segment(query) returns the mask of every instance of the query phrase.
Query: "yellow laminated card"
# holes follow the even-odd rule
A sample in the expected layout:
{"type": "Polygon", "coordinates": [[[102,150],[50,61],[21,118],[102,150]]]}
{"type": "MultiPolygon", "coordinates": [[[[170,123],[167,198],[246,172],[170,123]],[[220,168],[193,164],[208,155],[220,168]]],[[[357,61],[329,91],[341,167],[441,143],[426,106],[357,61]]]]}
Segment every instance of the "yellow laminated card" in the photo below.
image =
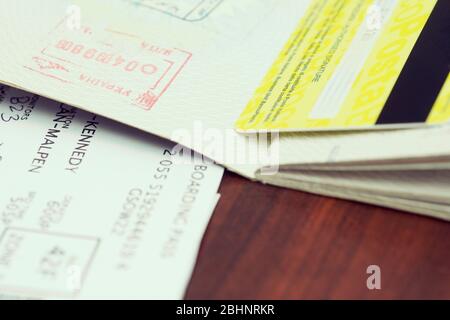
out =
{"type": "Polygon", "coordinates": [[[302,131],[397,128],[438,124],[450,121],[450,0],[313,0],[308,10],[236,123],[236,130],[243,132],[256,132],[261,130],[302,131]]]}

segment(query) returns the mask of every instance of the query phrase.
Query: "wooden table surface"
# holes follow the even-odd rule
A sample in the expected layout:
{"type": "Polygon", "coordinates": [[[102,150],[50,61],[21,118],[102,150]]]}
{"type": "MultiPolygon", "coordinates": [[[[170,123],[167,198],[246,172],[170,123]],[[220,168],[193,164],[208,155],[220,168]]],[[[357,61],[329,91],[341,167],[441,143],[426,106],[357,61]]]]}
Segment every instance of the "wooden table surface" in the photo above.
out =
{"type": "Polygon", "coordinates": [[[346,201],[322,197],[296,191],[272,187],[249,181],[227,171],[220,190],[222,197],[216,209],[203,241],[196,267],[186,295],[187,299],[387,299],[450,299],[450,223],[392,210],[346,201]],[[381,269],[381,290],[368,290],[366,284],[367,277],[366,270],[369,265],[379,265],[381,269]]]}

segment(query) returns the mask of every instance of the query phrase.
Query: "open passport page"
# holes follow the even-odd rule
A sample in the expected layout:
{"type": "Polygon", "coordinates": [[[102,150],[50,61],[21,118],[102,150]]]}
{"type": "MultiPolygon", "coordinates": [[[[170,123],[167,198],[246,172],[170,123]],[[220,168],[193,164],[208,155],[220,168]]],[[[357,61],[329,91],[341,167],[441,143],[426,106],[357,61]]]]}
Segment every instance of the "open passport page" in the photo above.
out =
{"type": "MultiPolygon", "coordinates": [[[[435,217],[450,221],[450,109],[449,44],[450,2],[446,0],[174,0],[71,0],[11,1],[1,0],[0,82],[4,84],[0,92],[2,101],[10,99],[8,87],[14,87],[103,116],[173,141],[177,147],[192,149],[246,177],[279,186],[380,205],[435,217]]],[[[20,102],[2,111],[0,126],[22,119],[28,107],[20,102]]]]}

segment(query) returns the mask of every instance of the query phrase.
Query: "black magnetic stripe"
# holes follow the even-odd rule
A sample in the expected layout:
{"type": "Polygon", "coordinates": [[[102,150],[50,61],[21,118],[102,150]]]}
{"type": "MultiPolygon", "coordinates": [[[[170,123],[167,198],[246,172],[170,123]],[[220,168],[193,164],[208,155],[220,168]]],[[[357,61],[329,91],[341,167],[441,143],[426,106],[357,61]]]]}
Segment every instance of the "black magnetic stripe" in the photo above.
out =
{"type": "Polygon", "coordinates": [[[418,123],[422,123],[426,121],[449,73],[450,67],[450,0],[439,0],[436,5],[411,53],[377,121],[377,124],[418,123]]]}

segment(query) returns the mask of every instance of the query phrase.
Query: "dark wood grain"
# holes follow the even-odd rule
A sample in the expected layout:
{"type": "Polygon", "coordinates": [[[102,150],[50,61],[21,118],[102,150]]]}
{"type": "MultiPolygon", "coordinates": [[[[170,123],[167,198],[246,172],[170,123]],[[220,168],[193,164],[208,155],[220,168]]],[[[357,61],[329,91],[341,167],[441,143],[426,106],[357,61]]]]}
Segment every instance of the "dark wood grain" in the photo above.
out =
{"type": "Polygon", "coordinates": [[[267,186],[247,180],[230,173],[226,173],[220,191],[222,197],[214,214],[203,241],[196,267],[186,295],[187,299],[403,299],[450,299],[450,223],[378,207],[317,196],[295,191],[267,186]],[[373,264],[380,265],[382,274],[382,288],[378,291],[369,291],[366,286],[366,267],[373,264]]]}

